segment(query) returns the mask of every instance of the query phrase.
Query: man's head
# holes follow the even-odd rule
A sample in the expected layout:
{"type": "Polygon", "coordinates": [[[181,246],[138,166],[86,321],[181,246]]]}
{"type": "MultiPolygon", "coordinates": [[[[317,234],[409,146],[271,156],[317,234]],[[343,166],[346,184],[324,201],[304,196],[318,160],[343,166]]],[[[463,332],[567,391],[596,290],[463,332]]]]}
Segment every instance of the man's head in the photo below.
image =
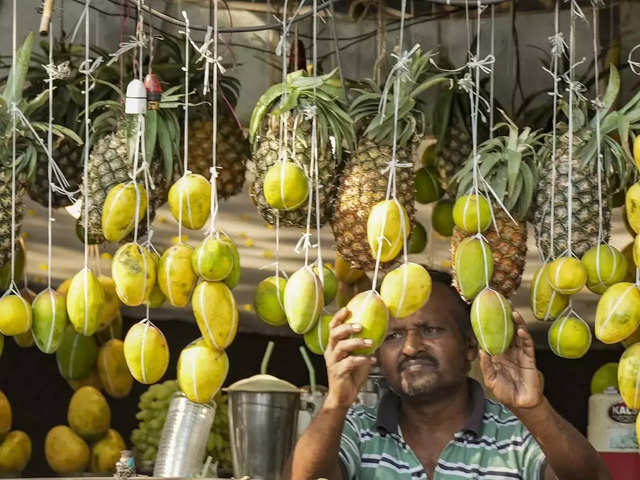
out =
{"type": "Polygon", "coordinates": [[[430,270],[433,288],[429,301],[419,310],[410,316],[401,319],[391,318],[386,338],[378,350],[378,359],[389,387],[400,396],[415,398],[429,397],[433,398],[445,395],[465,381],[471,363],[477,355],[477,343],[471,329],[469,317],[469,306],[465,303],[451,284],[451,277],[443,272],[430,270]]]}

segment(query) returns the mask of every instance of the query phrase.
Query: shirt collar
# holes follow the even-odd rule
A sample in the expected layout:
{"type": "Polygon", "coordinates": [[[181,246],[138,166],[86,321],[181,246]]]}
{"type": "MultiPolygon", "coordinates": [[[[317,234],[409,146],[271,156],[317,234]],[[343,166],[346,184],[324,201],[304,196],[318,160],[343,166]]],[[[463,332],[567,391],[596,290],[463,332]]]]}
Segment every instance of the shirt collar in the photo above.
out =
{"type": "MultiPolygon", "coordinates": [[[[379,404],[377,413],[376,428],[380,433],[397,433],[399,428],[400,398],[389,389],[383,396],[379,404]]],[[[481,436],[485,403],[485,398],[483,390],[480,384],[474,379],[468,378],[472,406],[470,414],[466,418],[463,430],[471,432],[477,436],[481,436]]]]}

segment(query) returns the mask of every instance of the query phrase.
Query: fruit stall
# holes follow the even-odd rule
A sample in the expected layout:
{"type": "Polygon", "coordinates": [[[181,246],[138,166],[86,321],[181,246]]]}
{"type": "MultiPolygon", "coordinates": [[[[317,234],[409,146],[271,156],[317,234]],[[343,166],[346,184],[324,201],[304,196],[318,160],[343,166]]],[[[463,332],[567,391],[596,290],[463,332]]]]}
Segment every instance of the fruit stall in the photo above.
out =
{"type": "MultiPolygon", "coordinates": [[[[323,357],[333,313],[346,306],[374,344],[368,355],[383,341],[390,316],[403,319],[429,303],[432,281],[429,270],[449,271],[454,286],[471,307],[471,325],[482,350],[497,356],[507,348],[514,334],[511,311],[521,313],[536,343],[536,358],[550,403],[602,452],[616,479],[638,478],[640,467],[640,91],[640,2],[563,0],[315,0],[311,1],[123,0],[0,0],[0,381],[0,477],[107,476],[281,478],[291,449],[322,403],[327,381],[323,357]],[[287,415],[269,415],[277,407],[287,415]]],[[[358,399],[374,405],[385,385],[375,369],[358,399]]],[[[470,374],[481,382],[477,364],[470,374]]]]}

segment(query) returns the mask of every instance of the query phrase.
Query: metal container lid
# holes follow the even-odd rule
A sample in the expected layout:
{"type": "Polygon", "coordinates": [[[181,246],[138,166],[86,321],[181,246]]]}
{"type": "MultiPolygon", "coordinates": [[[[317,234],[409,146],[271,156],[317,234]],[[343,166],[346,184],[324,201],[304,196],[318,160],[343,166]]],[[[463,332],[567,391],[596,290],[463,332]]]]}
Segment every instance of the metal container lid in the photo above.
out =
{"type": "Polygon", "coordinates": [[[259,374],[238,381],[223,390],[229,392],[233,392],[237,391],[242,392],[272,392],[295,393],[301,393],[303,390],[288,382],[267,374],[259,374]]]}

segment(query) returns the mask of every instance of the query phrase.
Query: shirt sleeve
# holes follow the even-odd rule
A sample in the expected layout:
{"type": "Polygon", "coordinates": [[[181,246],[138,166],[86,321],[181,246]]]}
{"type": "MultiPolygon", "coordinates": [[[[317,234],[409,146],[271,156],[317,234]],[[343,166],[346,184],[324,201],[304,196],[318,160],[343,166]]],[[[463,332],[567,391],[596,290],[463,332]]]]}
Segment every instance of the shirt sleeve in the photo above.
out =
{"type": "Polygon", "coordinates": [[[339,457],[346,480],[351,480],[355,479],[360,465],[360,437],[357,420],[351,409],[346,417],[341,437],[339,457]]]}
{"type": "Polygon", "coordinates": [[[522,440],[521,457],[520,461],[521,465],[521,470],[523,474],[523,480],[538,480],[543,479],[546,456],[532,434],[522,425],[522,440]]]}

